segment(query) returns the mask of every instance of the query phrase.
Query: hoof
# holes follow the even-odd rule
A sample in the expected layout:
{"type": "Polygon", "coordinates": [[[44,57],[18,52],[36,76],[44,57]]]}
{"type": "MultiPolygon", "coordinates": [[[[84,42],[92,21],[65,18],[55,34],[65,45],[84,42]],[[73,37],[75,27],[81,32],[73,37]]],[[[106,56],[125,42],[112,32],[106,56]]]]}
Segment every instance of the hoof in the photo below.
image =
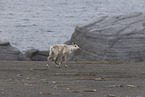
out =
{"type": "Polygon", "coordinates": [[[48,64],[47,63],[46,67],[49,68],[48,64]]]}
{"type": "Polygon", "coordinates": [[[66,68],[69,68],[67,67],[69,66],[65,65],[66,68]]]}
{"type": "Polygon", "coordinates": [[[60,68],[59,64],[58,66],[57,64],[56,67],[60,68]]]}

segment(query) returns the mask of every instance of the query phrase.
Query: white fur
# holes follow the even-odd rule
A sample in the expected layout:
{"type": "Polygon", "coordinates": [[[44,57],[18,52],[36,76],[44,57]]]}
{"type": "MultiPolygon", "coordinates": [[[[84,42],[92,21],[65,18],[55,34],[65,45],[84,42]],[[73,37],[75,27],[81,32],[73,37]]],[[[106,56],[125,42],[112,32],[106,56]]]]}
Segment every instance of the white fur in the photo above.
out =
{"type": "Polygon", "coordinates": [[[67,58],[67,54],[69,54],[73,52],[75,50],[79,49],[79,47],[75,44],[70,45],[62,44],[56,44],[52,46],[50,46],[50,53],[49,53],[47,66],[49,69],[48,63],[49,65],[49,60],[53,53],[55,55],[54,60],[57,65],[55,66],[60,67],[60,63],[61,65],[64,59],[65,56],[65,67],[68,67],[66,63],[67,58]],[[56,59],[58,55],[61,55],[59,54],[63,55],[62,60],[59,64],[56,62],[56,59]]]}

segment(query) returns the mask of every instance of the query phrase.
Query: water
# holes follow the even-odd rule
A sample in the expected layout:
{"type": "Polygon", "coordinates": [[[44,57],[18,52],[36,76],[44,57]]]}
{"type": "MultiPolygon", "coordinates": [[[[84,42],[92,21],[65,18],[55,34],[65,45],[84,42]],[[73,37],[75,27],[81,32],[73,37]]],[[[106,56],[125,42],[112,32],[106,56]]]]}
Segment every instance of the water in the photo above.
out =
{"type": "Polygon", "coordinates": [[[0,40],[6,40],[10,41],[12,45],[18,48],[23,52],[29,49],[34,48],[41,50],[48,50],[49,46],[53,44],[58,44],[63,43],[70,39],[72,34],[74,31],[75,27],[79,24],[81,24],[89,21],[100,16],[107,15],[116,15],[125,14],[133,12],[145,12],[145,0],[0,0],[0,40]]]}

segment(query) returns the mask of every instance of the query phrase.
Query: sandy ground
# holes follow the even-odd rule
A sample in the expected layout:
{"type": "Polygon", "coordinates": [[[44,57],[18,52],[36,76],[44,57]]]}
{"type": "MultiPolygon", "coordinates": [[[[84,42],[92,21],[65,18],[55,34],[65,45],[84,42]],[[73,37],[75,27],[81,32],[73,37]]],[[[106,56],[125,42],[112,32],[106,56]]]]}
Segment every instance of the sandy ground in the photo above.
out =
{"type": "Polygon", "coordinates": [[[145,63],[141,62],[126,63],[118,64],[103,64],[99,63],[89,64],[81,63],[83,64],[77,64],[69,63],[69,68],[65,68],[62,64],[61,68],[57,68],[53,63],[50,66],[50,70],[45,67],[46,62],[21,62],[15,61],[17,62],[0,61],[0,97],[145,97],[145,63]]]}

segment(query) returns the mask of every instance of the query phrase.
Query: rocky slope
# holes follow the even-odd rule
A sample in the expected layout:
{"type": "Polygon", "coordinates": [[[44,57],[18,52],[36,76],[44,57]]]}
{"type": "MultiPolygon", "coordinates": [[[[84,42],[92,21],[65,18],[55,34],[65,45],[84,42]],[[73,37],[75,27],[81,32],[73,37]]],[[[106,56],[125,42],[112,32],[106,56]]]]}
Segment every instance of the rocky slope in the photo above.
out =
{"type": "Polygon", "coordinates": [[[104,16],[96,19],[89,23],[77,26],[70,40],[70,41],[67,42],[67,44],[72,44],[70,43],[75,42],[81,47],[81,51],[77,51],[70,56],[69,60],[96,61],[124,61],[122,62],[131,61],[145,61],[145,13],[144,13],[134,12],[136,13],[131,13],[127,15],[117,16],[104,16]]]}
{"type": "Polygon", "coordinates": [[[15,61],[27,61],[30,59],[28,58],[16,48],[10,45],[10,43],[6,41],[0,41],[0,60],[4,60],[15,61]]]}
{"type": "Polygon", "coordinates": [[[35,61],[46,61],[49,54],[49,51],[40,51],[36,49],[29,49],[31,50],[27,50],[25,54],[29,59],[30,57],[30,60],[35,61]]]}

